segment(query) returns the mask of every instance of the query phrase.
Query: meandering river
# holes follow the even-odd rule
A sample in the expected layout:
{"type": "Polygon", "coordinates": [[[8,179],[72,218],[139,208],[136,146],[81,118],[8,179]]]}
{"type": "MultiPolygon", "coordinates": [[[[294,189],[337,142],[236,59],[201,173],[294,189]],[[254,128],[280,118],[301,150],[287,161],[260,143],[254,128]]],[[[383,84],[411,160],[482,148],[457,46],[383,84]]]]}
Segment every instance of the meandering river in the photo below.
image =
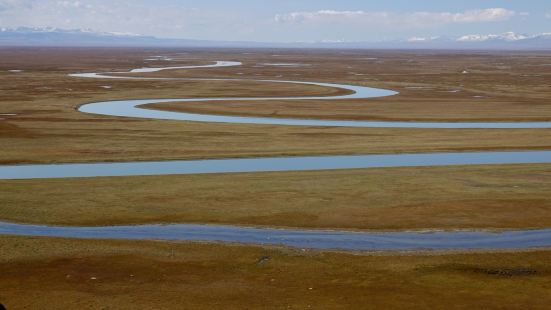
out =
{"type": "MultiPolygon", "coordinates": [[[[422,232],[360,232],[257,228],[234,226],[181,224],[92,227],[71,227],[19,224],[0,222],[0,234],[81,238],[148,239],[175,240],[218,241],[291,246],[308,248],[354,250],[481,249],[496,249],[542,247],[551,246],[551,229],[494,232],[486,231],[422,232]]],[[[69,178],[80,177],[151,175],[288,171],[390,167],[495,164],[540,163],[551,163],[551,151],[523,151],[517,152],[470,152],[341,156],[294,157],[175,161],[33,165],[0,166],[0,179],[69,178]]],[[[349,94],[334,96],[215,98],[188,98],[121,100],[89,103],[81,106],[79,111],[98,115],[203,122],[214,122],[303,126],[385,127],[400,128],[551,128],[551,122],[445,122],[345,121],[208,115],[155,110],[140,108],[144,104],[164,102],[238,101],[281,100],[329,100],[360,99],[396,95],[395,91],[352,85],[296,81],[266,80],[254,80],[267,83],[290,83],[337,88],[347,90],[349,94]]],[[[125,72],[71,74],[72,77],[108,79],[187,80],[243,81],[244,79],[173,78],[124,76],[125,73],[145,73],[171,69],[184,69],[240,66],[240,62],[218,61],[210,65],[157,68],[141,68],[125,72]]]]}

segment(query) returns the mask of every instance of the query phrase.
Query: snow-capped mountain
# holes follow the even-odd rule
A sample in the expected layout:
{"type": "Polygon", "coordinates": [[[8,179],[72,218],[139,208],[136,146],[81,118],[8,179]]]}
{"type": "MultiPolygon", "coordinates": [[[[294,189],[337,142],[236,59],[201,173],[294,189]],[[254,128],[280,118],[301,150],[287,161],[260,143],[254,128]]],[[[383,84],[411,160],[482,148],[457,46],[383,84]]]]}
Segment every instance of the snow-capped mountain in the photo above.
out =
{"type": "Polygon", "coordinates": [[[21,27],[17,28],[0,28],[0,46],[64,46],[149,47],[222,47],[281,48],[318,48],[399,49],[504,49],[523,50],[538,49],[551,50],[551,33],[544,33],[535,35],[519,34],[512,32],[500,34],[471,34],[453,38],[440,36],[426,37],[415,37],[405,40],[401,40],[378,42],[351,42],[339,40],[334,41],[328,40],[313,42],[280,43],[260,42],[242,42],[175,39],[166,39],[129,33],[105,32],[98,32],[88,29],[62,29],[49,27],[41,28],[21,27]]]}
{"type": "Polygon", "coordinates": [[[485,49],[551,49],[551,33],[544,33],[535,35],[519,34],[512,32],[508,32],[501,34],[471,34],[453,38],[447,37],[414,37],[407,40],[407,42],[421,47],[421,45],[432,48],[443,48],[474,49],[478,48],[485,49]]]}
{"type": "MultiPolygon", "coordinates": [[[[145,36],[131,33],[109,32],[99,32],[88,29],[62,29],[50,27],[38,28],[22,27],[16,28],[0,28],[0,46],[150,46],[158,44],[161,40],[151,36],[145,36]]],[[[163,44],[169,43],[169,40],[163,44]]]]}
{"type": "Polygon", "coordinates": [[[438,36],[434,36],[432,37],[412,37],[408,39],[407,38],[407,42],[413,43],[420,42],[430,42],[442,39],[442,37],[438,36]]]}
{"type": "Polygon", "coordinates": [[[497,41],[501,41],[512,42],[525,40],[530,39],[547,39],[551,38],[551,33],[546,33],[535,35],[529,35],[519,34],[512,32],[508,32],[501,34],[488,34],[484,35],[480,34],[474,34],[462,36],[456,39],[459,42],[472,42],[497,41]]]}
{"type": "Polygon", "coordinates": [[[61,47],[65,46],[78,47],[243,47],[249,44],[246,42],[231,42],[181,39],[168,39],[130,33],[114,32],[100,32],[89,29],[64,29],[49,27],[38,28],[24,27],[19,27],[15,28],[0,28],[0,47],[5,46],[44,46],[61,47]]]}
{"type": "Polygon", "coordinates": [[[502,34],[490,34],[484,35],[478,34],[474,34],[462,36],[456,39],[459,42],[481,42],[490,40],[494,40],[511,42],[521,40],[528,38],[528,36],[520,34],[517,34],[513,32],[509,32],[502,34]]]}
{"type": "Polygon", "coordinates": [[[0,28],[0,33],[9,33],[32,34],[49,34],[56,33],[63,34],[84,35],[107,36],[137,37],[141,35],[131,33],[113,32],[97,32],[90,29],[64,29],[52,27],[26,27],[8,28],[2,27],[4,28],[0,28]]]}

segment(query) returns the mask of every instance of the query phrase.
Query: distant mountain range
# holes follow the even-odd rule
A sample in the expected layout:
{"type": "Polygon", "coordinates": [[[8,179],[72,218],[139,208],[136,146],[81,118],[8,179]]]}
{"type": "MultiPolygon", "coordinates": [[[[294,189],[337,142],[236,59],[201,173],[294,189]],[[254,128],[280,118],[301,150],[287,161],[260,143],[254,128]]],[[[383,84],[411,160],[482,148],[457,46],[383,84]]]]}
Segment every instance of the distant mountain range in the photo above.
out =
{"type": "Polygon", "coordinates": [[[511,32],[500,34],[475,34],[467,35],[455,38],[440,37],[420,38],[410,38],[408,42],[413,43],[417,46],[425,46],[437,48],[447,47],[469,49],[551,49],[551,33],[546,33],[534,35],[524,35],[511,32]]]}
{"type": "Polygon", "coordinates": [[[0,28],[0,46],[79,46],[88,47],[97,46],[101,47],[108,46],[119,47],[146,46],[183,46],[192,45],[197,42],[199,46],[201,41],[175,39],[164,39],[148,36],[124,33],[99,32],[83,29],[36,28],[22,27],[16,28],[0,28]]]}
{"type": "Polygon", "coordinates": [[[402,40],[375,42],[347,42],[343,41],[331,42],[326,41],[318,42],[304,42],[282,43],[258,42],[214,41],[203,40],[171,39],[124,33],[97,32],[90,30],[77,29],[71,30],[55,28],[38,28],[20,27],[18,28],[0,28],[0,46],[58,46],[107,47],[219,47],[238,48],[242,47],[261,48],[327,48],[412,49],[501,49],[524,50],[551,50],[551,33],[547,33],[535,35],[526,35],[510,32],[502,34],[473,34],[454,38],[446,37],[414,37],[407,40],[402,40]]]}

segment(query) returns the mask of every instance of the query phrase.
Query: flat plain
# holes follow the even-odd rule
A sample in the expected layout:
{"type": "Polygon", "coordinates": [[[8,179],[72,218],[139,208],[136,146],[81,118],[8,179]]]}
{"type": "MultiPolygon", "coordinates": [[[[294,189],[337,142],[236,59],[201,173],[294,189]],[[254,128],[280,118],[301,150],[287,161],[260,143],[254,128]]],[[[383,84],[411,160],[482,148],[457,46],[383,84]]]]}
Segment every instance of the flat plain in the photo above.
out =
{"type": "Polygon", "coordinates": [[[244,67],[235,67],[160,71],[147,76],[247,78],[252,79],[283,79],[357,84],[390,89],[401,92],[396,96],[360,101],[354,100],[292,103],[264,102],[230,103],[225,102],[161,106],[167,108],[219,113],[346,119],[436,119],[549,120],[551,116],[549,76],[551,68],[540,65],[549,62],[549,54],[457,54],[385,52],[291,51],[259,51],[250,55],[235,51],[197,51],[179,55],[178,62],[144,62],[150,54],[163,53],[177,56],[181,51],[98,49],[68,49],[22,50],[2,49],[0,70],[2,114],[17,114],[2,117],[0,164],[32,163],[147,160],[340,154],[356,154],[474,150],[506,150],[551,149],[551,129],[522,129],[508,130],[476,129],[450,130],[377,128],[308,127],[199,123],[106,117],[76,112],[76,108],[84,103],[114,99],[155,98],[173,98],[334,94],[336,90],[311,86],[275,83],[211,81],[159,81],[78,79],[66,75],[77,72],[123,71],[146,66],[162,66],[207,64],[215,60],[243,61],[244,67]],[[295,67],[260,66],[266,63],[307,63],[311,66],[295,67]],[[283,111],[278,108],[281,104],[294,106],[283,111]],[[24,70],[16,74],[7,70],[24,70]]]}
{"type": "MultiPolygon", "coordinates": [[[[551,53],[520,53],[367,51],[229,50],[20,49],[0,49],[0,164],[7,164],[322,155],[501,150],[551,150],[551,129],[421,129],[306,127],[202,123],[107,117],[81,113],[76,110],[83,103],[113,99],[333,95],[343,91],[322,87],[249,81],[179,81],[95,80],[67,77],[67,73],[122,71],[140,67],[207,64],[217,60],[243,61],[243,67],[161,71],[146,76],[300,80],[364,85],[400,91],[400,95],[366,100],[226,102],[152,104],[148,108],[216,114],[359,120],[502,121],[551,121],[551,67],[541,65],[551,62],[551,53]],[[144,62],[150,55],[171,55],[176,61],[144,62]],[[274,66],[269,63],[300,63],[308,66],[274,66]]],[[[459,308],[482,306],[486,308],[546,308],[550,278],[549,250],[453,253],[428,252],[402,253],[347,253],[220,244],[55,239],[5,236],[0,239],[0,302],[11,308],[79,308],[83,309],[168,308],[316,308],[437,308],[442,305],[459,308]]],[[[69,225],[100,225],[157,223],[206,223],[346,230],[515,229],[551,227],[551,164],[453,167],[366,169],[330,171],[6,181],[0,181],[0,219],[13,222],[69,225]]]]}

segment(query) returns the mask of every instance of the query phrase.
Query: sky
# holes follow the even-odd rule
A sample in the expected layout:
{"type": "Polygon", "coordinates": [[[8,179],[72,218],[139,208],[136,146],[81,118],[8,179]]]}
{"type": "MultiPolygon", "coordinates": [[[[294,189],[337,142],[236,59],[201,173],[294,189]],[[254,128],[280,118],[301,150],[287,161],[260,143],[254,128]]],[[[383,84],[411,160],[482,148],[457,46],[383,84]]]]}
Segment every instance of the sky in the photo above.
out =
{"type": "Polygon", "coordinates": [[[168,38],[179,38],[211,40],[278,42],[329,42],[342,41],[353,42],[360,41],[371,42],[391,40],[402,40],[415,37],[454,37],[471,34],[498,34],[511,31],[522,34],[535,34],[551,32],[551,0],[389,0],[385,1],[365,0],[205,0],[198,1],[185,0],[0,0],[0,27],[8,28],[19,27],[53,27],[67,29],[90,29],[96,31],[140,34],[168,38]]]}

